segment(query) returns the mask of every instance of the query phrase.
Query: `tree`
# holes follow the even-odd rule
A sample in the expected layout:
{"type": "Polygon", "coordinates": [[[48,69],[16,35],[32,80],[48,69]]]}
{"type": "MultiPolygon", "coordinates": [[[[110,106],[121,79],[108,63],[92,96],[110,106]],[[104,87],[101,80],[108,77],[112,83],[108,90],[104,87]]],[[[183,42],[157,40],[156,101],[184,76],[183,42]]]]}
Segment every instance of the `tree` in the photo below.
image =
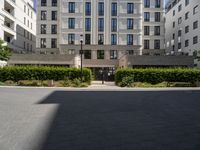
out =
{"type": "Polygon", "coordinates": [[[8,61],[11,56],[11,52],[7,45],[1,40],[0,41],[0,60],[4,61],[8,61]]]}

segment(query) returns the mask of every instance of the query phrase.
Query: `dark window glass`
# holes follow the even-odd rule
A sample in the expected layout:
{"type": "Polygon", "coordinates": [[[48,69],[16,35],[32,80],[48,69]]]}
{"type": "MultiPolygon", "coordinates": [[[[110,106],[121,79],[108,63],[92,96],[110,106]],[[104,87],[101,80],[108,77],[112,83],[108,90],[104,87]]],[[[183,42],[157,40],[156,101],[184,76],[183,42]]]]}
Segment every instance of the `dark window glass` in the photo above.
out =
{"type": "Polygon", "coordinates": [[[133,14],[134,12],[134,3],[127,3],[127,14],[133,14]]]}
{"type": "Polygon", "coordinates": [[[112,16],[117,16],[117,3],[112,3],[111,6],[111,12],[112,16]]]}
{"type": "Polygon", "coordinates": [[[86,2],[85,5],[85,14],[86,16],[90,16],[91,14],[91,2],[86,2]]]}
{"type": "Polygon", "coordinates": [[[97,50],[97,59],[104,59],[104,50],[97,50]]]}
{"type": "Polygon", "coordinates": [[[69,2],[69,13],[75,13],[75,2],[69,2]]]}
{"type": "Polygon", "coordinates": [[[98,5],[98,12],[99,16],[104,16],[104,3],[103,2],[99,2],[98,5]]]}

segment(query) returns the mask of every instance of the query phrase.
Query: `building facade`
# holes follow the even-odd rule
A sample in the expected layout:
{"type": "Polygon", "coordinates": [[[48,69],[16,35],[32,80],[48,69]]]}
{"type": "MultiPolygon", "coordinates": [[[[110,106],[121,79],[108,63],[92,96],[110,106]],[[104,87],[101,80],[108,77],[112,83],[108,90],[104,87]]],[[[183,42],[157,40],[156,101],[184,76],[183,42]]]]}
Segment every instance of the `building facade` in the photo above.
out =
{"type": "Polygon", "coordinates": [[[84,66],[88,67],[99,70],[101,67],[112,69],[118,67],[118,61],[122,59],[127,55],[160,55],[164,54],[164,5],[163,0],[88,0],[48,0],[38,0],[37,5],[37,28],[36,51],[41,54],[57,54],[74,55],[77,59],[77,64],[79,64],[80,48],[80,40],[83,39],[83,51],[84,66]]]}
{"type": "Polygon", "coordinates": [[[1,0],[0,3],[0,29],[1,27],[0,34],[0,39],[4,40],[12,51],[16,53],[26,53],[31,52],[29,53],[35,52],[36,44],[36,13],[34,9],[34,4],[33,0],[1,0]]]}
{"type": "Polygon", "coordinates": [[[166,52],[170,54],[180,54],[193,55],[194,50],[200,50],[200,30],[199,26],[200,20],[200,1],[198,0],[172,0],[167,6],[167,11],[165,16],[166,18],[165,26],[166,30],[165,38],[166,40],[166,52]]]}

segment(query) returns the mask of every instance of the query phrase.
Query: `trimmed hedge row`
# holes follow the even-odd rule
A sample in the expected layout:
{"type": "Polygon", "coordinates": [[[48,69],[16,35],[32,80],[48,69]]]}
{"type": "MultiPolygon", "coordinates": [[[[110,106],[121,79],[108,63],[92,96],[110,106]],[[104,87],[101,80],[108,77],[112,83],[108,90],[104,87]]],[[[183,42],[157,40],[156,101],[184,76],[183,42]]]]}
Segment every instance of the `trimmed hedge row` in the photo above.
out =
{"type": "MultiPolygon", "coordinates": [[[[55,67],[36,66],[28,66],[24,67],[18,66],[12,66],[8,67],[0,68],[0,81],[5,82],[3,81],[11,80],[17,82],[21,80],[55,80],[55,81],[68,79],[71,80],[78,79],[80,78],[81,70],[76,68],[55,67]]],[[[91,70],[84,68],[83,71],[83,81],[86,82],[90,83],[92,79],[92,75],[91,70]]]]}
{"type": "Polygon", "coordinates": [[[123,69],[118,69],[116,72],[115,77],[115,81],[117,85],[122,82],[123,78],[128,77],[133,77],[134,82],[145,82],[153,84],[155,84],[163,82],[186,82],[195,83],[196,81],[200,81],[200,70],[196,69],[180,68],[168,68],[170,69],[162,68],[156,68],[138,69],[130,69],[127,68],[123,69]]]}

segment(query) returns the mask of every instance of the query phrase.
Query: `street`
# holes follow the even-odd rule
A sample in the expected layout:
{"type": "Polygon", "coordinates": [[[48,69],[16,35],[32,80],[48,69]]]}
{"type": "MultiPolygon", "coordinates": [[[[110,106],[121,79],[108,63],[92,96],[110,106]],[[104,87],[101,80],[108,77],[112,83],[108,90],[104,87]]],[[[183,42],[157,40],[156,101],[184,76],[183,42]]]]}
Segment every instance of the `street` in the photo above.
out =
{"type": "Polygon", "coordinates": [[[124,89],[106,90],[105,88],[96,90],[91,88],[85,89],[55,88],[14,88],[0,87],[0,150],[200,150],[200,90],[196,89],[124,89]]]}

